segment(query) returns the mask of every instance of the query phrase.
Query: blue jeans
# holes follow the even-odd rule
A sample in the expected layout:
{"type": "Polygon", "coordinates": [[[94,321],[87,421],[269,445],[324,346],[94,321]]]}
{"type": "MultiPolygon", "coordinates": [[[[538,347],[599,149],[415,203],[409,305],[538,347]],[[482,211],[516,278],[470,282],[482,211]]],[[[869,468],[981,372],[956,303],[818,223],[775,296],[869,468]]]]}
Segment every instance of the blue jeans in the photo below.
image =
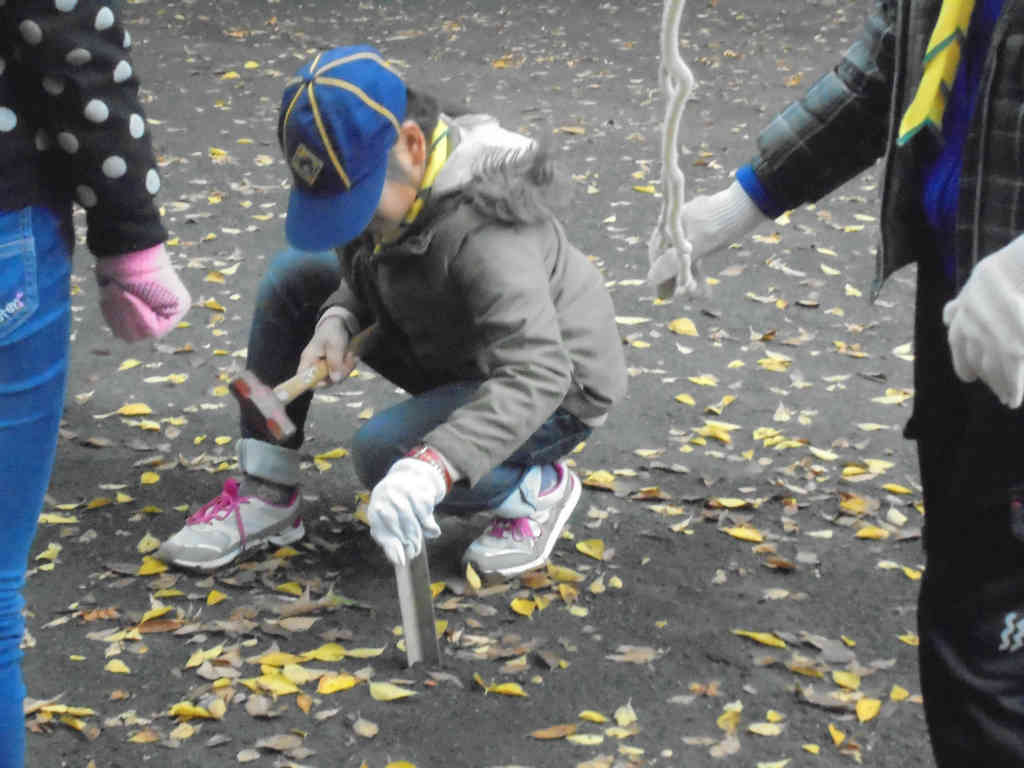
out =
{"type": "Polygon", "coordinates": [[[24,629],[21,594],[31,546],[53,466],[64,397],[69,353],[70,309],[69,280],[73,239],[69,211],[60,216],[45,208],[29,208],[0,214],[0,479],[4,543],[0,550],[0,768],[22,768],[24,757],[24,716],[21,708],[25,692],[20,670],[20,644],[24,629]]]}
{"type": "MultiPolygon", "coordinates": [[[[293,376],[298,368],[301,352],[312,337],[321,306],[337,288],[341,279],[340,265],[334,251],[306,252],[286,248],[274,257],[258,286],[248,346],[247,366],[263,383],[273,386],[293,376]]],[[[297,428],[296,433],[281,445],[297,449],[304,440],[303,427],[312,397],[308,392],[287,406],[286,411],[297,428]]],[[[265,439],[264,418],[254,409],[243,406],[241,410],[241,434],[243,438],[265,439]]]]}
{"type": "MultiPolygon", "coordinates": [[[[372,488],[386,473],[392,464],[420,442],[425,434],[446,420],[453,411],[471,399],[481,383],[471,381],[448,384],[412,397],[377,414],[356,433],[352,443],[352,454],[357,474],[366,487],[372,488]]],[[[531,466],[549,464],[565,456],[581,441],[589,436],[591,429],[570,412],[559,408],[510,456],[471,488],[457,483],[439,508],[442,512],[465,515],[496,507],[517,488],[525,473],[531,466]]]]}
{"type": "MultiPolygon", "coordinates": [[[[341,278],[337,257],[332,251],[311,253],[286,248],[273,259],[258,288],[249,340],[247,366],[263,383],[273,386],[295,374],[302,350],[313,335],[320,306],[337,288],[341,278]]],[[[478,382],[454,382],[415,396],[376,415],[354,437],[352,452],[358,476],[367,487],[372,487],[400,457],[474,393],[478,382]]],[[[558,408],[537,431],[504,462],[470,489],[460,484],[447,496],[442,510],[467,514],[496,506],[519,484],[528,466],[549,463],[565,455],[592,431],[572,414],[558,408]]],[[[307,394],[291,403],[286,411],[298,430],[283,446],[297,449],[304,440],[303,428],[312,396],[307,394]]],[[[244,406],[241,412],[242,437],[265,438],[260,415],[244,406]]]]}

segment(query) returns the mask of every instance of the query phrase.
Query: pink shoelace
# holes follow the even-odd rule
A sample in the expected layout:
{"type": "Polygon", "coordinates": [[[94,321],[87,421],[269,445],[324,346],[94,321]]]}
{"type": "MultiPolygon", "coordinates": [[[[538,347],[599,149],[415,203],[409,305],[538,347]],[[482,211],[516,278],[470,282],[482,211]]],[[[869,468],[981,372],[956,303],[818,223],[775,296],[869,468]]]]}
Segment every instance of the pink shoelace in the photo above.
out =
{"type": "Polygon", "coordinates": [[[495,517],[487,534],[496,538],[503,538],[507,535],[511,535],[515,539],[532,539],[536,538],[528,517],[508,518],[495,517]]]}
{"type": "Polygon", "coordinates": [[[225,481],[221,494],[202,506],[186,520],[188,525],[197,525],[226,519],[233,514],[239,531],[241,548],[245,549],[246,535],[240,512],[241,503],[248,501],[250,496],[239,496],[239,484],[234,478],[230,478],[225,481]]]}

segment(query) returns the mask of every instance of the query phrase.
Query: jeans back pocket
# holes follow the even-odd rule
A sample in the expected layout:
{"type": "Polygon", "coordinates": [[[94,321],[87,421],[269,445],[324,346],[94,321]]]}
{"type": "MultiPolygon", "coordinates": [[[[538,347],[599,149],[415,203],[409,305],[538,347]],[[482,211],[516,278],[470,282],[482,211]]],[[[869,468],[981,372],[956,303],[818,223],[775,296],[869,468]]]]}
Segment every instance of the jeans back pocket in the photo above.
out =
{"type": "Polygon", "coordinates": [[[32,233],[31,210],[26,208],[18,211],[0,213],[0,342],[7,339],[33,315],[39,307],[38,272],[35,243],[32,233]]]}

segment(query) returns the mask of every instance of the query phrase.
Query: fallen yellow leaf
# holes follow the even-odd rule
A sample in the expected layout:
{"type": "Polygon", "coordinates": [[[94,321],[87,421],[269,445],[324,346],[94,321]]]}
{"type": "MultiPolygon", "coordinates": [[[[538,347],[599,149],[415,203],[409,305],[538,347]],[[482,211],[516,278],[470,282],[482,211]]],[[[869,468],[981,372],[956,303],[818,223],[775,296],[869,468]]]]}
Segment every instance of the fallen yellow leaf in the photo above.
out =
{"type": "Polygon", "coordinates": [[[668,328],[673,332],[679,335],[690,336],[697,337],[698,333],[694,323],[690,318],[680,317],[673,320],[668,324],[668,328]]]}
{"type": "Polygon", "coordinates": [[[605,546],[603,541],[599,539],[588,539],[576,543],[576,549],[583,554],[600,561],[604,559],[605,546]]]}
{"type": "Polygon", "coordinates": [[[786,642],[772,633],[734,629],[730,631],[735,635],[751,639],[761,644],[773,647],[782,648],[787,647],[786,642]]]}
{"type": "Polygon", "coordinates": [[[881,708],[881,701],[874,698],[862,698],[856,702],[856,712],[858,719],[861,723],[867,722],[877,716],[881,708]]]}
{"type": "Polygon", "coordinates": [[[320,678],[318,685],[317,692],[323,695],[327,695],[352,688],[359,684],[361,680],[353,675],[343,672],[336,675],[326,675],[320,678]]]}
{"type": "Polygon", "coordinates": [[[371,697],[377,701],[388,702],[416,695],[415,691],[387,682],[379,682],[371,681],[369,685],[371,697]]]}
{"type": "Polygon", "coordinates": [[[467,581],[474,590],[479,590],[482,586],[482,581],[480,577],[476,572],[471,563],[467,563],[465,572],[467,581]]]}
{"type": "Polygon", "coordinates": [[[891,700],[899,702],[905,700],[910,696],[909,691],[901,686],[894,684],[889,695],[891,700]]]}
{"type": "Polygon", "coordinates": [[[835,746],[841,745],[846,738],[846,734],[834,725],[830,723],[828,726],[828,731],[835,746]]]}
{"type": "Polygon", "coordinates": [[[136,575],[143,576],[147,576],[162,573],[168,570],[168,566],[163,561],[151,556],[147,555],[143,557],[143,561],[138,570],[136,575]]]}
{"type": "Polygon", "coordinates": [[[759,543],[763,541],[763,535],[757,529],[747,526],[738,526],[736,527],[725,528],[719,529],[723,532],[734,538],[750,542],[759,543]]]}
{"type": "Polygon", "coordinates": [[[518,614],[528,617],[531,617],[533,612],[536,608],[536,604],[533,600],[526,598],[515,598],[510,603],[512,610],[518,614]]]}
{"type": "Polygon", "coordinates": [[[861,682],[860,676],[854,673],[842,670],[833,670],[832,675],[833,681],[839,686],[848,690],[857,690],[861,682]]]}
{"type": "Polygon", "coordinates": [[[113,659],[105,665],[104,669],[109,672],[119,674],[131,674],[130,668],[122,661],[118,659],[113,659]]]}

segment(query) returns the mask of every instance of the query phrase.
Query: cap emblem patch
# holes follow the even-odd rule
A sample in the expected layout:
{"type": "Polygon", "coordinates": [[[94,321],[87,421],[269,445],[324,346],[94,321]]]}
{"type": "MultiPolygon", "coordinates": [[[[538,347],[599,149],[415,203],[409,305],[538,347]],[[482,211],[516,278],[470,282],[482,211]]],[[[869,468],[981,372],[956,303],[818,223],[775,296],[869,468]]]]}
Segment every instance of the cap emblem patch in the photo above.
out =
{"type": "Polygon", "coordinates": [[[313,187],[324,166],[324,161],[317,157],[305,144],[299,143],[290,161],[290,165],[296,176],[306,183],[309,187],[313,187]]]}

